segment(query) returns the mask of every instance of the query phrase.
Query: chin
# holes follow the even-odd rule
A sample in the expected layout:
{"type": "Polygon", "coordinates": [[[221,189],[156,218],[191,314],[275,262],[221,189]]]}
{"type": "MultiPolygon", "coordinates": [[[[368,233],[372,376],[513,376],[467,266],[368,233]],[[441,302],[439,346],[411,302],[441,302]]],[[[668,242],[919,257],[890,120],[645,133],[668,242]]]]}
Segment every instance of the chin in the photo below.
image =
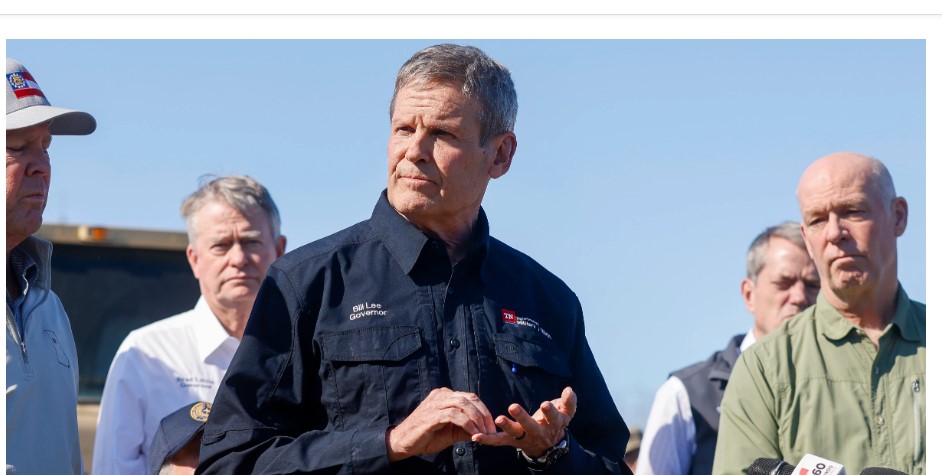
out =
{"type": "Polygon", "coordinates": [[[259,286],[251,286],[240,285],[239,287],[228,290],[225,294],[224,299],[230,301],[240,301],[248,299],[254,300],[259,289],[259,286]]]}
{"type": "Polygon", "coordinates": [[[855,273],[853,274],[839,276],[835,281],[835,288],[840,289],[851,289],[864,286],[866,285],[868,279],[866,274],[861,274],[855,273]]]}
{"type": "Polygon", "coordinates": [[[421,214],[426,212],[434,206],[434,201],[422,194],[414,192],[408,193],[400,193],[395,197],[391,197],[389,201],[393,208],[399,213],[407,216],[415,214],[421,214]]]}

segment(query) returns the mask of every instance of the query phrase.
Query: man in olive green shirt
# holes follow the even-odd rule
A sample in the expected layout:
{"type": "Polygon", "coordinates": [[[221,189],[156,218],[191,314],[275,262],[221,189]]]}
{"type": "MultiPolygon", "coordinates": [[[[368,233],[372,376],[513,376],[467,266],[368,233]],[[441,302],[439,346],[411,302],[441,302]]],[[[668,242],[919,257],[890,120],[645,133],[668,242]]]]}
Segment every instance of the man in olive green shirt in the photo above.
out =
{"type": "Polygon", "coordinates": [[[886,467],[917,475],[925,473],[926,398],[925,305],[909,299],[898,282],[896,240],[907,228],[908,206],[904,198],[897,196],[886,166],[873,158],[842,152],[826,156],[813,163],[801,177],[797,193],[802,219],[802,234],[823,283],[816,304],[789,321],[744,352],[734,368],[722,404],[713,475],[740,474],[758,457],[779,458],[795,465],[808,452],[843,464],[848,474],[855,474],[867,467],[886,467]]]}

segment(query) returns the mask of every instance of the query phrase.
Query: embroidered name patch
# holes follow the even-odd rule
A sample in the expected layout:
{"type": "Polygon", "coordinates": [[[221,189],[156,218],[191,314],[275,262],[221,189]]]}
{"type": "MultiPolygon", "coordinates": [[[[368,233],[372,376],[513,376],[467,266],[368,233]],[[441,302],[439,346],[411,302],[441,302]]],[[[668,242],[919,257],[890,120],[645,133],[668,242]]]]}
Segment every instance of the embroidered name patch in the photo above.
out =
{"type": "Polygon", "coordinates": [[[383,305],[376,303],[366,302],[352,306],[352,313],[348,316],[351,321],[370,316],[387,316],[388,310],[383,309],[383,305]]]}
{"type": "Polygon", "coordinates": [[[528,327],[533,329],[539,332],[548,338],[552,339],[552,336],[548,332],[544,330],[536,320],[530,318],[518,316],[515,310],[503,309],[501,311],[502,315],[502,319],[504,323],[528,327]]]}
{"type": "Polygon", "coordinates": [[[187,377],[177,376],[176,379],[177,384],[182,388],[187,388],[192,387],[209,389],[214,385],[214,380],[205,377],[199,376],[191,376],[187,377]]]}

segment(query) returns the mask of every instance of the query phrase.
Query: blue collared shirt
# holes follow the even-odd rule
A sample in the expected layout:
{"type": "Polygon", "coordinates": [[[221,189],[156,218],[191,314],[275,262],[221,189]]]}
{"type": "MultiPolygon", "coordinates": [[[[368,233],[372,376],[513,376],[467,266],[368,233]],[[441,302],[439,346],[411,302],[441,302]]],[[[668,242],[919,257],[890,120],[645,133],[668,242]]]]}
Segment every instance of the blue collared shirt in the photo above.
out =
{"type": "Polygon", "coordinates": [[[484,446],[462,441],[439,453],[389,464],[385,442],[386,430],[406,418],[433,389],[443,387],[477,394],[493,415],[506,414],[509,405],[517,402],[532,414],[542,402],[558,398],[565,387],[572,386],[580,403],[570,426],[572,449],[549,473],[620,473],[625,469],[621,459],[629,433],[616,408],[586,341],[581,306],[570,288],[535,261],[490,236],[486,216],[480,211],[466,258],[452,267],[443,242],[422,232],[392,209],[383,193],[370,219],[289,253],[273,264],[258,296],[241,345],[220,388],[204,436],[201,469],[208,473],[279,473],[286,472],[335,473],[343,468],[355,473],[530,473],[513,448],[484,446]]]}

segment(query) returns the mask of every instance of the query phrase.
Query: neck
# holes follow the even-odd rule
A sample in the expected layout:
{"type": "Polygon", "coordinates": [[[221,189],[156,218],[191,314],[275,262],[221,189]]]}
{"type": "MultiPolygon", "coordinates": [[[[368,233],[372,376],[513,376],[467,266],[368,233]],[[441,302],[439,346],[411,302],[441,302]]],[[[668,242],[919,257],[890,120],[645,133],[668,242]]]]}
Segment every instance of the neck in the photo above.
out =
{"type": "Polygon", "coordinates": [[[470,231],[463,235],[445,235],[437,234],[440,239],[445,243],[450,262],[453,267],[466,256],[470,242],[470,238],[471,234],[470,231]]]}
{"type": "Polygon", "coordinates": [[[852,295],[847,295],[848,293],[837,294],[830,289],[822,289],[828,301],[850,322],[866,331],[882,331],[890,323],[896,310],[896,299],[898,291],[898,282],[894,281],[892,286],[883,290],[875,289],[870,292],[857,292],[852,295]]]}
{"type": "Polygon", "coordinates": [[[217,319],[229,335],[241,340],[243,336],[248,318],[251,310],[251,303],[246,311],[242,306],[235,308],[224,307],[207,302],[217,319]]]}
{"type": "Polygon", "coordinates": [[[468,247],[471,241],[471,237],[478,218],[478,208],[474,208],[474,213],[467,216],[459,217],[455,217],[444,222],[439,221],[427,223],[422,223],[411,221],[424,232],[431,234],[440,239],[444,242],[452,267],[464,258],[468,251],[468,247]]]}

